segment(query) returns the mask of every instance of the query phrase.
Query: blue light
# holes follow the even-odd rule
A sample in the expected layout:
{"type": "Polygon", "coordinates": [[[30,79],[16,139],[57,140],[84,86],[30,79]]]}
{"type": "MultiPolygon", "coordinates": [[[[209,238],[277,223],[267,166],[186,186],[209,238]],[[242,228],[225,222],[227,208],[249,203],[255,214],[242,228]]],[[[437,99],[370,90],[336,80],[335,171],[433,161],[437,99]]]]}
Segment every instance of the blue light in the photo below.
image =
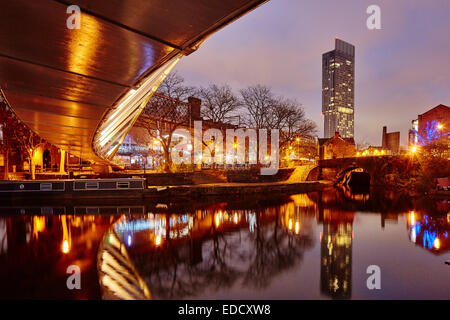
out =
{"type": "Polygon", "coordinates": [[[450,135],[450,132],[443,133],[442,134],[440,129],[439,128],[440,123],[434,120],[431,121],[426,123],[425,133],[426,137],[423,137],[419,134],[417,130],[413,130],[417,137],[419,142],[420,143],[418,144],[423,146],[428,144],[435,140],[439,139],[441,137],[445,136],[450,135]]]}

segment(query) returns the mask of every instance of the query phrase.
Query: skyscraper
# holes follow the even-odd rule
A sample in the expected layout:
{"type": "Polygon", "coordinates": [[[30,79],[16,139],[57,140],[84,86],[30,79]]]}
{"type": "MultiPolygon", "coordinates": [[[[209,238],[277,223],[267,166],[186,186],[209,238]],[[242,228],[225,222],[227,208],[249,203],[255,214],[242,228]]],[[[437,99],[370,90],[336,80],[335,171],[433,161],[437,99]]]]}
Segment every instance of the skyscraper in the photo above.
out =
{"type": "Polygon", "coordinates": [[[355,51],[355,47],[352,45],[339,39],[335,39],[335,50],[323,54],[322,59],[322,112],[324,116],[324,138],[329,138],[334,136],[335,132],[339,132],[340,136],[344,138],[354,138],[354,85],[355,69],[354,65],[355,51]]]}

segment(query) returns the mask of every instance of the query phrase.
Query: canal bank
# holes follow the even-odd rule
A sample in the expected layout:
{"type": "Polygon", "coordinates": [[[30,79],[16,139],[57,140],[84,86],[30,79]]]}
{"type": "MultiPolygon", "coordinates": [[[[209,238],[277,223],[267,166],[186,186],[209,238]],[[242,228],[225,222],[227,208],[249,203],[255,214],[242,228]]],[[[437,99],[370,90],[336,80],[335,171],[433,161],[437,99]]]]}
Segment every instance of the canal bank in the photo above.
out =
{"type": "Polygon", "coordinates": [[[301,193],[321,190],[325,187],[330,185],[333,183],[326,181],[315,181],[293,182],[285,182],[249,183],[226,183],[208,184],[192,185],[170,186],[153,186],[149,187],[144,194],[145,198],[166,197],[183,197],[198,198],[204,196],[238,196],[260,194],[278,194],[301,193]]]}

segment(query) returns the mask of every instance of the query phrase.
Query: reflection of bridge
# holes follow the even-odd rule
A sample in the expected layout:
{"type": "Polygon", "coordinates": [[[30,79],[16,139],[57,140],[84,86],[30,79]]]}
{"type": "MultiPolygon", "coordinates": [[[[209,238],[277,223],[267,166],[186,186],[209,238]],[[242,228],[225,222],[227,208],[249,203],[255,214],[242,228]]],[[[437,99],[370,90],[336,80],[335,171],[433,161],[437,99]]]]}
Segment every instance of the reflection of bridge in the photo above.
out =
{"type": "Polygon", "coordinates": [[[153,92],[182,56],[190,54],[210,35],[254,8],[266,0],[244,0],[195,2],[179,0],[166,1],[162,0],[143,1],[125,0],[116,6],[107,1],[95,1],[79,0],[70,2],[81,7],[81,29],[68,29],[66,24],[69,17],[66,11],[68,7],[65,1],[30,1],[26,0],[8,1],[1,0],[0,25],[0,86],[17,116],[39,135],[53,144],[78,156],[100,163],[106,163],[114,154],[128,131],[134,123],[153,92]]]}

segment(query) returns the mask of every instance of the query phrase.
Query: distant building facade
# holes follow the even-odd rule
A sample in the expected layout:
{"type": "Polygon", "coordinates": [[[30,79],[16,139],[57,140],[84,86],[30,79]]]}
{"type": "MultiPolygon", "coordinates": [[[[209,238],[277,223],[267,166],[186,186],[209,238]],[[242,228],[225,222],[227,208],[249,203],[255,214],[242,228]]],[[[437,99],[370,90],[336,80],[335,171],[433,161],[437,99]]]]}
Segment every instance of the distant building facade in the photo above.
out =
{"type": "Polygon", "coordinates": [[[324,118],[324,138],[331,138],[336,131],[344,138],[354,138],[354,90],[355,68],[355,47],[352,45],[339,39],[335,39],[335,50],[323,54],[322,59],[322,111],[324,118]]]}
{"type": "Polygon", "coordinates": [[[395,132],[387,133],[387,127],[385,126],[383,127],[382,136],[382,149],[385,150],[389,150],[391,154],[398,154],[400,151],[400,132],[395,132]]]}
{"type": "Polygon", "coordinates": [[[349,157],[355,157],[355,143],[353,138],[344,138],[340,136],[339,132],[335,132],[335,134],[332,138],[326,139],[328,138],[319,139],[319,159],[323,160],[324,159],[329,159],[349,157]]]}
{"type": "Polygon", "coordinates": [[[409,145],[422,145],[431,140],[437,136],[447,136],[447,138],[450,138],[448,134],[450,127],[450,107],[441,104],[433,108],[422,114],[418,115],[418,118],[412,121],[412,127],[409,131],[408,140],[409,145]]]}

